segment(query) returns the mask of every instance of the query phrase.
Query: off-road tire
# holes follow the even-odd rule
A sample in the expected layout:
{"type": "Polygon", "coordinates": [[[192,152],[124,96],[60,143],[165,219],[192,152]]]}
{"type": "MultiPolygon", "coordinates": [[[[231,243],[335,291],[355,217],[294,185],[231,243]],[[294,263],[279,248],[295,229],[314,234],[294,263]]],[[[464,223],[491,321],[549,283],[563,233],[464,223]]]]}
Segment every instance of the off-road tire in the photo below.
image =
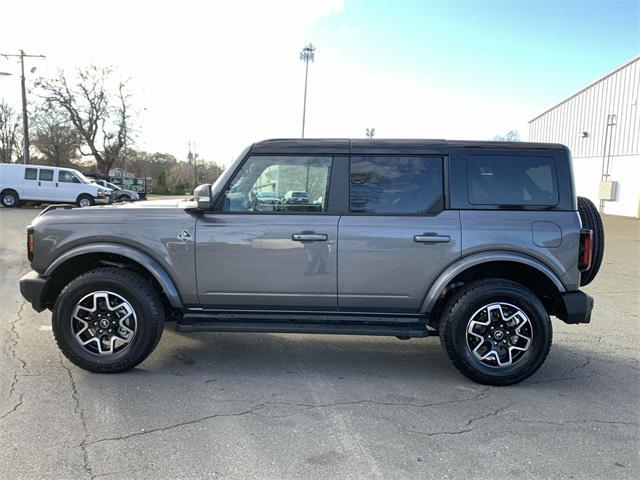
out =
{"type": "Polygon", "coordinates": [[[587,270],[581,272],[580,286],[585,286],[592,282],[599,270],[603,259],[605,243],[605,235],[604,228],[601,217],[596,206],[588,198],[582,197],[577,197],[578,209],[579,214],[583,228],[589,229],[593,231],[592,259],[591,267],[587,270]]]}
{"type": "Polygon", "coordinates": [[[62,353],[73,363],[83,369],[98,373],[115,373],[129,370],[145,360],[157,345],[162,335],[165,318],[165,310],[159,293],[152,284],[136,273],[125,269],[108,267],[92,270],[77,277],[64,288],[58,297],[53,308],[52,326],[55,339],[62,353]],[[90,293],[104,290],[114,292],[128,301],[135,311],[137,318],[137,331],[127,348],[109,355],[100,355],[92,353],[83,348],[73,335],[71,327],[71,318],[75,307],[79,300],[90,293]]]}
{"type": "Polygon", "coordinates": [[[486,279],[473,282],[463,287],[446,302],[440,319],[439,332],[442,345],[456,368],[463,374],[475,382],[486,385],[499,386],[509,385],[522,381],[537,371],[544,362],[549,352],[552,341],[552,329],[549,316],[541,302],[530,290],[519,284],[508,280],[498,279],[486,279]],[[528,351],[514,365],[502,367],[491,367],[484,364],[475,357],[467,345],[466,332],[468,323],[475,311],[492,302],[505,302],[516,306],[528,316],[533,328],[532,341],[528,351]]]}
{"type": "Polygon", "coordinates": [[[5,208],[11,208],[15,207],[19,205],[19,197],[17,193],[13,190],[8,189],[2,192],[0,196],[0,201],[5,208]]]}

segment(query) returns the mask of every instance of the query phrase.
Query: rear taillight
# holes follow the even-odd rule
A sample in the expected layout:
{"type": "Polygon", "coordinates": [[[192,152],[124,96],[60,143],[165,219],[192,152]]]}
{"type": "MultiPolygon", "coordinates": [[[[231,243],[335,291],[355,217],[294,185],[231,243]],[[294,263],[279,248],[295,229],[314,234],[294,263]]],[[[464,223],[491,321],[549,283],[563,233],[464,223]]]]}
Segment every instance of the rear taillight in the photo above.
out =
{"type": "Polygon", "coordinates": [[[592,260],[593,230],[586,229],[581,229],[580,234],[579,261],[579,270],[583,271],[591,269],[592,260]]]}
{"type": "Polygon", "coordinates": [[[27,230],[27,253],[28,259],[30,262],[33,258],[35,249],[35,241],[34,232],[32,229],[28,229],[30,230],[27,230]]]}

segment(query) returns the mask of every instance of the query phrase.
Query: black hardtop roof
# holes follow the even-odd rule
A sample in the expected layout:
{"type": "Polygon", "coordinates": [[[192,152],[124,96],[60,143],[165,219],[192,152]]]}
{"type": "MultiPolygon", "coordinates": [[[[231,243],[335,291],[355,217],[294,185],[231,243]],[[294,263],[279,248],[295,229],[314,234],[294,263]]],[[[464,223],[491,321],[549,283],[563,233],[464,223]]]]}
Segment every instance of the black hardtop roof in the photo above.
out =
{"type": "Polygon", "coordinates": [[[315,139],[269,139],[254,143],[251,147],[251,153],[276,154],[296,153],[335,154],[373,154],[377,153],[396,154],[414,154],[418,153],[427,154],[432,153],[437,154],[454,149],[475,148],[520,150],[553,150],[566,149],[565,145],[549,143],[516,142],[475,141],[432,139],[315,139]]]}

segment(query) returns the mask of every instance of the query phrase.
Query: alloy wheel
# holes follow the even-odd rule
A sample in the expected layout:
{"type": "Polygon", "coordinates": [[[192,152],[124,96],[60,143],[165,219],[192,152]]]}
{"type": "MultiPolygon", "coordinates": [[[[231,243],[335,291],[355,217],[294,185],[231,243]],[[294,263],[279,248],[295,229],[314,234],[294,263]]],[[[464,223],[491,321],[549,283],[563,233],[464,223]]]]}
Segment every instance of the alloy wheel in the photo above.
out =
{"type": "Polygon", "coordinates": [[[476,311],[467,322],[466,337],[467,346],[475,358],[485,365],[491,367],[498,368],[510,366],[521,360],[532,344],[533,338],[533,330],[531,321],[521,309],[509,303],[499,302],[486,305],[476,311]]]}
{"type": "Polygon", "coordinates": [[[136,334],[138,323],[135,311],[129,302],[118,294],[108,291],[96,291],[85,296],[75,305],[71,320],[71,328],[75,339],[84,349],[91,353],[101,355],[110,355],[121,351],[128,347],[136,334]]]}

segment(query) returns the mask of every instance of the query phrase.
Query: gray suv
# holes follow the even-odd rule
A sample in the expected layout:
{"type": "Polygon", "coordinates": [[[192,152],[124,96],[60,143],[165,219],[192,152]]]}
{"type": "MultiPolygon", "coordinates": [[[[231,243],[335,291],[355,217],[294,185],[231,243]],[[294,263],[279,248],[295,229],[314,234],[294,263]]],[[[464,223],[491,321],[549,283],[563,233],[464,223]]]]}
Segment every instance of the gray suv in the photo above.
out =
{"type": "Polygon", "coordinates": [[[431,140],[264,140],[247,148],[213,185],[198,186],[191,201],[126,204],[81,209],[48,207],[27,228],[27,251],[33,270],[20,280],[21,292],[37,311],[51,309],[54,336],[63,353],[77,366],[95,372],[120,372],[136,366],[150,354],[160,339],[166,319],[173,320],[179,332],[259,332],[387,335],[405,339],[438,335],[454,366],[474,381],[498,386],[523,381],[540,367],[550,350],[552,334],[551,315],[569,324],[589,323],[593,299],[578,289],[593,280],[601,263],[604,244],[602,223],[593,203],[575,196],[569,150],[562,145],[431,140]],[[283,199],[288,192],[306,192],[305,202],[263,202],[264,193],[283,199]]]}

